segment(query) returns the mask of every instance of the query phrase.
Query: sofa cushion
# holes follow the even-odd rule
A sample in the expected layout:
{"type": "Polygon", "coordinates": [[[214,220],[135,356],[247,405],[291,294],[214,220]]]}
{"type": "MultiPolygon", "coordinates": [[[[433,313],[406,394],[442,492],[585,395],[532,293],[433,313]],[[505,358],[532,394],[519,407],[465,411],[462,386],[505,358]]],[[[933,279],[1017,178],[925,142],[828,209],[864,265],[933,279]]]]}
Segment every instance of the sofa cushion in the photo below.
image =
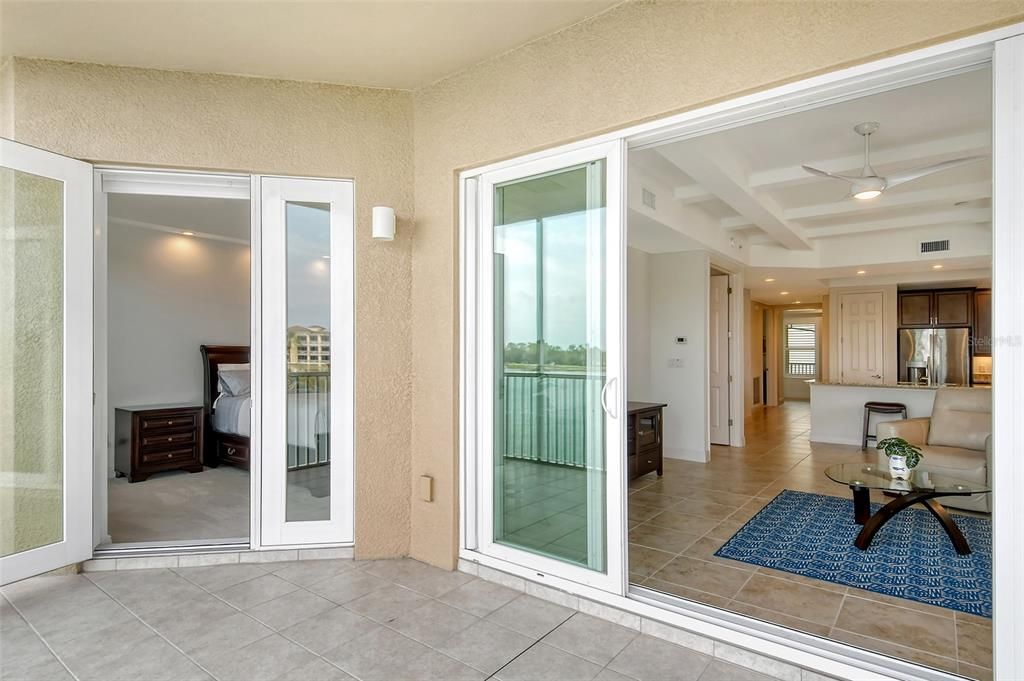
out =
{"type": "Polygon", "coordinates": [[[936,473],[943,474],[973,482],[987,482],[987,459],[986,452],[954,447],[927,446],[922,449],[923,460],[921,464],[922,468],[936,473]]]}
{"type": "Polygon", "coordinates": [[[973,450],[985,450],[985,440],[991,432],[991,391],[986,389],[958,388],[941,388],[936,391],[927,444],[931,446],[952,447],[973,450]]]}

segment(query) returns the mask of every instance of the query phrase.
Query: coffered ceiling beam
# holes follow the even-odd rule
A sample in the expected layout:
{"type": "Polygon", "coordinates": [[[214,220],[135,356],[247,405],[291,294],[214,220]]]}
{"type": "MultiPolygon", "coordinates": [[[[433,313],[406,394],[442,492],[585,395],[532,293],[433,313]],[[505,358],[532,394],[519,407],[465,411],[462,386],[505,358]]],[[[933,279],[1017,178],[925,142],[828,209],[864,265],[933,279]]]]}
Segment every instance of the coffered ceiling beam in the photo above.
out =
{"type": "Polygon", "coordinates": [[[817,228],[808,228],[805,233],[809,239],[816,239],[846,235],[953,224],[971,224],[991,222],[991,210],[987,208],[955,208],[926,214],[900,217],[868,222],[861,222],[817,228]]]}
{"type": "MultiPolygon", "coordinates": [[[[981,155],[991,153],[991,133],[984,131],[885,149],[873,149],[871,156],[872,165],[881,171],[886,164],[899,163],[921,162],[942,157],[981,155]]],[[[766,169],[750,173],[748,183],[751,188],[773,187],[823,180],[806,172],[800,165],[806,165],[839,174],[856,174],[863,166],[863,153],[858,151],[845,156],[821,159],[808,159],[797,164],[766,169]]],[[[851,150],[855,149],[855,145],[851,144],[851,150]]]]}
{"type": "Polygon", "coordinates": [[[887,192],[876,199],[868,201],[858,201],[851,198],[835,202],[803,206],[784,210],[783,217],[788,220],[802,220],[831,217],[889,208],[941,202],[951,206],[958,201],[969,201],[990,198],[992,194],[991,181],[922,190],[891,193],[887,192]]]}
{"type": "Polygon", "coordinates": [[[756,195],[747,184],[747,174],[740,161],[723,146],[706,143],[684,147],[670,144],[659,150],[665,157],[712,194],[763,231],[784,247],[795,250],[811,250],[812,246],[805,238],[800,227],[789,223],[782,218],[782,210],[769,196],[756,195]]]}

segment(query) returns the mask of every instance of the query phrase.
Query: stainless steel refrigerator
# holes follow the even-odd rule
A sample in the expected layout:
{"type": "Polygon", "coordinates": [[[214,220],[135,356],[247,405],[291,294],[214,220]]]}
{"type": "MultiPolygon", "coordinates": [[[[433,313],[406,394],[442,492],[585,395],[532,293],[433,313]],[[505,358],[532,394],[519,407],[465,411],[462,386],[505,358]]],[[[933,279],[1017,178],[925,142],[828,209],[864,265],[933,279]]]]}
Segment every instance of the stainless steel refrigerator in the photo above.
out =
{"type": "Polygon", "coordinates": [[[960,328],[905,328],[899,330],[898,352],[900,377],[900,382],[916,382],[920,384],[966,386],[970,385],[970,373],[969,326],[960,328]],[[919,368],[923,365],[924,371],[923,377],[919,368]]]}

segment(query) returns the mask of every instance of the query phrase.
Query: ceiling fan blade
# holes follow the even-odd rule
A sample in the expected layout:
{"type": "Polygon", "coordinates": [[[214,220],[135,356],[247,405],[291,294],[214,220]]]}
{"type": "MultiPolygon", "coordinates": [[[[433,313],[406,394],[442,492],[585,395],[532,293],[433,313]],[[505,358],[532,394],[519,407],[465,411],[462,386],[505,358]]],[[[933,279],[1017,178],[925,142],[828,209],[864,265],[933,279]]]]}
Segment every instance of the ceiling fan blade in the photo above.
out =
{"type": "Polygon", "coordinates": [[[852,184],[862,179],[863,178],[840,175],[814,168],[809,166],[803,165],[802,168],[807,172],[814,175],[835,179],[843,180],[852,184]]]}
{"type": "Polygon", "coordinates": [[[886,177],[886,188],[890,188],[914,180],[939,172],[978,161],[988,157],[983,155],[979,155],[946,161],[931,165],[892,174],[886,177]]]}

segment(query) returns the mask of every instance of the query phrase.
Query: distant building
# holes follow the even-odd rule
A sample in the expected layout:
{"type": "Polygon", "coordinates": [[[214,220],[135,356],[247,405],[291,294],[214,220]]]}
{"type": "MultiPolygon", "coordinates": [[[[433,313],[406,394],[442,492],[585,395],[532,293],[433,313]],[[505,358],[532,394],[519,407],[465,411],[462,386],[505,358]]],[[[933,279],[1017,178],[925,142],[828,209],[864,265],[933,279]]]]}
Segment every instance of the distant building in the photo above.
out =
{"type": "Polygon", "coordinates": [[[326,371],[330,365],[330,334],[329,330],[321,326],[316,325],[308,327],[296,325],[289,327],[287,333],[288,365],[289,371],[326,371]]]}

